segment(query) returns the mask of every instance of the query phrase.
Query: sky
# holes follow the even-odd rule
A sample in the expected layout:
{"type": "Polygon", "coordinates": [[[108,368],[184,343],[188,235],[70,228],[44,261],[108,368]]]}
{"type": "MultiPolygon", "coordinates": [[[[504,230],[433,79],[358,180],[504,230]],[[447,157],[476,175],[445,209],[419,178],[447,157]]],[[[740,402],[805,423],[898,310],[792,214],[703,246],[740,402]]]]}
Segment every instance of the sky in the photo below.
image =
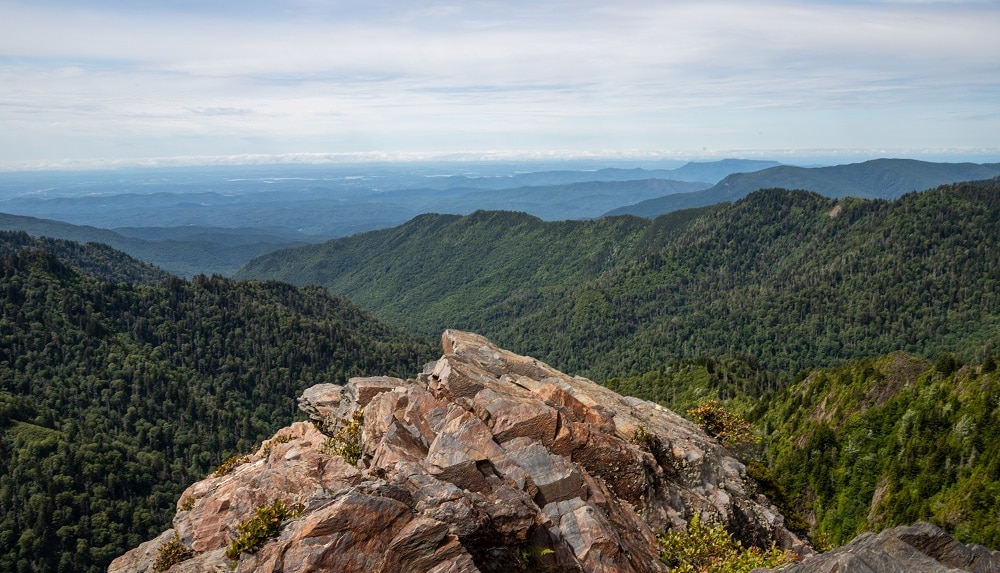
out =
{"type": "Polygon", "coordinates": [[[1000,0],[576,0],[444,1],[240,0],[0,0],[0,170],[165,160],[179,162],[497,157],[609,156],[665,158],[768,157],[817,154],[1000,159],[1000,0]]]}

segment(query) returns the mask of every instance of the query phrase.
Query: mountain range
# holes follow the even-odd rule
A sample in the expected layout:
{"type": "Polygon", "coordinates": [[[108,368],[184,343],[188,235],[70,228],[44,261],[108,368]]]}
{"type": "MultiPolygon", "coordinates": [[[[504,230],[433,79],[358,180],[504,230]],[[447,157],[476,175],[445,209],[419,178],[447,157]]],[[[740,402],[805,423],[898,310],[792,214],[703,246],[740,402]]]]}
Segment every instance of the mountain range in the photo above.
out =
{"type": "Polygon", "coordinates": [[[878,159],[860,163],[823,167],[808,168],[782,165],[751,172],[731,174],[709,189],[653,199],[609,211],[607,215],[630,214],[646,217],[654,217],[674,210],[696,207],[737,200],[758,189],[769,188],[804,189],[832,198],[856,197],[861,198],[895,199],[905,194],[955,182],[991,179],[1000,175],[1000,164],[936,163],[903,159],[878,159]]]}
{"type": "MultiPolygon", "coordinates": [[[[236,273],[238,280],[196,274],[191,280],[171,276],[105,246],[31,237],[23,232],[0,233],[0,383],[0,570],[104,571],[112,559],[169,527],[186,488],[216,469],[269,459],[261,442],[296,418],[295,396],[316,385],[342,384],[355,375],[418,373],[437,352],[426,340],[450,328],[480,332],[520,355],[511,391],[560,396],[545,376],[531,383],[544,361],[565,372],[567,381],[583,374],[617,391],[685,410],[713,398],[752,421],[763,442],[736,451],[753,491],[768,495],[791,529],[820,549],[845,543],[859,533],[928,519],[965,542],[997,547],[998,469],[1000,322],[1000,178],[889,192],[889,198],[828,197],[813,191],[764,188],[721,203],[645,218],[629,215],[560,222],[509,211],[421,215],[398,226],[282,250],[256,258],[236,273]]],[[[587,424],[608,426],[614,408],[637,408],[635,398],[607,397],[580,410],[587,424]]],[[[186,236],[179,228],[135,229],[121,224],[117,235],[168,241],[186,236]]],[[[474,478],[481,465],[440,452],[437,461],[457,460],[455,474],[474,478]]],[[[273,444],[290,461],[309,448],[295,439],[273,444]]],[[[545,560],[526,546],[506,544],[503,557],[545,560]]],[[[462,377],[451,363],[455,393],[484,377],[462,377]]],[[[684,476],[684,456],[660,468],[684,476]]],[[[559,492],[577,478],[560,477],[549,483],[559,492]]],[[[372,490],[386,500],[403,492],[392,487],[372,490]]],[[[238,243],[241,230],[212,239],[238,243]]],[[[938,168],[918,162],[915,173],[938,168]]],[[[605,455],[588,447],[579,456],[605,455]]],[[[495,405],[481,398],[484,413],[495,405]]]]}
{"type": "Polygon", "coordinates": [[[802,188],[832,197],[854,196],[888,198],[946,183],[990,178],[1000,174],[1000,164],[952,164],[902,160],[884,160],[822,168],[791,167],[765,161],[728,159],[714,162],[689,163],[675,169],[614,168],[497,174],[495,165],[477,175],[436,175],[456,167],[355,167],[289,166],[147,170],[67,174],[55,173],[0,174],[0,214],[0,229],[25,231],[70,240],[104,242],[183,277],[212,273],[229,276],[253,257],[287,246],[319,242],[371,230],[392,228],[425,213],[469,214],[477,210],[510,210],[528,213],[545,220],[590,219],[625,213],[651,218],[669,211],[732,201],[758,188],[802,188]]]}
{"type": "Polygon", "coordinates": [[[395,229],[366,233],[322,244],[282,250],[253,260],[235,275],[242,279],[262,279],[321,285],[350,298],[390,322],[427,336],[449,327],[481,331],[518,352],[534,355],[559,367],[603,379],[613,375],[634,374],[656,364],[683,357],[746,353],[770,369],[789,371],[902,350],[929,356],[953,350],[969,358],[982,357],[982,344],[996,339],[1000,316],[1000,300],[993,295],[1000,283],[996,222],[1000,220],[998,179],[982,183],[949,185],[892,200],[830,199],[808,191],[761,190],[731,204],[671,213],[651,221],[627,216],[576,222],[546,222],[518,213],[480,212],[465,217],[427,215],[395,229]]]}

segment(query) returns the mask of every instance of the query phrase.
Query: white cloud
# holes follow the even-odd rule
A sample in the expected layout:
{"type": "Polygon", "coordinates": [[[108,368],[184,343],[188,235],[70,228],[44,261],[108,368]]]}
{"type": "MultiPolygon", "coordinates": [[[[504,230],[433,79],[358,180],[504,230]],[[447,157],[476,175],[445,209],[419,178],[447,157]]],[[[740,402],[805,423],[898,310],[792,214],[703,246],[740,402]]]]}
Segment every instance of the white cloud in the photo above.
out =
{"type": "Polygon", "coordinates": [[[124,11],[107,2],[0,2],[0,119],[0,159],[119,153],[183,155],[186,148],[215,154],[315,151],[396,151],[510,148],[595,148],[605,143],[622,148],[658,149],[854,146],[867,138],[875,145],[934,144],[957,146],[996,144],[1000,87],[1000,8],[987,2],[675,2],[385,2],[365,3],[305,0],[285,2],[148,4],[148,9],[124,11]]]}

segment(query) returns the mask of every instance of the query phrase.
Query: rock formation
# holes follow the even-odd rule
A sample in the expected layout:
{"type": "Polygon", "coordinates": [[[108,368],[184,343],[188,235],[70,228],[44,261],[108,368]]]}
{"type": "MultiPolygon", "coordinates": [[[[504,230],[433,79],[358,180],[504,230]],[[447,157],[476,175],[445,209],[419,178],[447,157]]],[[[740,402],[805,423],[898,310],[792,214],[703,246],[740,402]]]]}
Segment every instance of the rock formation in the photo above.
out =
{"type": "Polygon", "coordinates": [[[180,499],[171,530],[116,559],[109,572],[149,572],[165,544],[178,542],[193,552],[193,557],[175,564],[170,571],[236,571],[436,572],[519,571],[655,572],[667,569],[659,560],[654,535],[670,527],[682,527],[696,513],[706,522],[724,523],[744,545],[777,546],[805,554],[812,551],[783,526],[783,518],[764,496],[756,494],[743,465],[693,423],[653,403],[619,395],[588,380],[563,374],[540,362],[502,350],[477,335],[447,330],[442,337],[444,355],[414,379],[356,378],[344,386],[321,385],[304,391],[299,406],[312,420],[285,427],[226,475],[214,475],[189,487],[180,499]],[[232,562],[225,554],[240,525],[276,499],[301,511],[281,523],[280,533],[232,562]],[[356,464],[332,453],[340,444],[356,450],[356,464]]]}
{"type": "Polygon", "coordinates": [[[847,545],[781,569],[780,573],[832,573],[841,572],[864,573],[952,573],[962,572],[983,573],[1000,573],[1000,552],[991,552],[982,546],[961,544],[936,526],[926,523],[919,523],[913,526],[898,527],[875,534],[869,533],[860,535],[847,545]]]}

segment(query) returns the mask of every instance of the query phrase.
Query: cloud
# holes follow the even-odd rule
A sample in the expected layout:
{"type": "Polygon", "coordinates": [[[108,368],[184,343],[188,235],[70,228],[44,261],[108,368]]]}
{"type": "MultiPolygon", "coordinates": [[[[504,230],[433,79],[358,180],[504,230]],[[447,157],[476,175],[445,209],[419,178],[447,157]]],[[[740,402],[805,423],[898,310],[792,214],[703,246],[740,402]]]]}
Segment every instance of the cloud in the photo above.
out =
{"type": "Polygon", "coordinates": [[[644,148],[832,146],[845,143],[838,125],[855,125],[849,144],[864,136],[890,143],[895,125],[925,126],[926,136],[911,127],[900,131],[930,140],[936,132],[956,146],[995,143],[996,123],[963,123],[960,130],[940,131],[945,118],[988,117],[997,106],[1000,9],[988,2],[952,2],[632,1],[620,2],[355,2],[315,0],[137,3],[40,1],[2,3],[0,30],[0,121],[14,128],[0,138],[0,157],[74,151],[59,140],[118,138],[119,146],[90,145],[91,153],[170,149],[170,140],[223,154],[251,152],[407,150],[480,148],[611,145],[644,148]]]}

